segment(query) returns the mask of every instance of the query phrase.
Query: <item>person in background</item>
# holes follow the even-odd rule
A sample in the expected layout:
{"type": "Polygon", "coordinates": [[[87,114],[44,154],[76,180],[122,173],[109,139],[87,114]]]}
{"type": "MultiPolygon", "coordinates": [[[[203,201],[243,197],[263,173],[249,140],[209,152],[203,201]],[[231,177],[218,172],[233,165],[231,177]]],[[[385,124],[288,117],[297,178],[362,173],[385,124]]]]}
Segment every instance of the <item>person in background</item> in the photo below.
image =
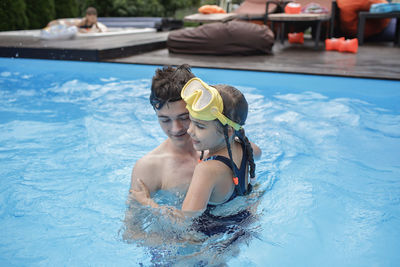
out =
{"type": "Polygon", "coordinates": [[[81,33],[88,33],[103,32],[107,31],[107,27],[103,24],[97,21],[97,10],[93,7],[89,7],[86,11],[86,15],[83,19],[77,18],[63,18],[54,20],[48,23],[44,29],[49,30],[53,29],[56,33],[61,32],[68,28],[75,28],[75,31],[79,31],[81,33]]]}
{"type": "Polygon", "coordinates": [[[97,19],[97,11],[94,7],[90,7],[88,8],[87,8],[85,17],[78,23],[75,25],[79,28],[79,32],[85,33],[86,32],[101,32],[103,31],[102,27],[100,27],[98,22],[97,19]]]}

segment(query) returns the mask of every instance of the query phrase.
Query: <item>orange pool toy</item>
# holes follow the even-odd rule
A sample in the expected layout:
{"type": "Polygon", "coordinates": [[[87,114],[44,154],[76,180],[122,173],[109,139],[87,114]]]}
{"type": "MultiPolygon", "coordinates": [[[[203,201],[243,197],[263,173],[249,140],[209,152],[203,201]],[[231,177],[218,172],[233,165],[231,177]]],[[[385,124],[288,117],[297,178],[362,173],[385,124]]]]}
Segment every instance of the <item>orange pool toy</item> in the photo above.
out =
{"type": "Polygon", "coordinates": [[[289,33],[288,36],[289,43],[296,43],[303,44],[304,42],[304,33],[302,32],[298,33],[289,33]]]}
{"type": "Polygon", "coordinates": [[[338,51],[339,49],[339,44],[346,39],[343,37],[339,37],[341,38],[334,38],[326,39],[325,42],[325,49],[328,51],[338,51]]]}
{"type": "Polygon", "coordinates": [[[285,7],[285,13],[290,14],[299,14],[301,11],[301,4],[297,3],[288,3],[285,7]]]}
{"type": "Polygon", "coordinates": [[[344,52],[357,53],[358,49],[358,39],[356,38],[352,39],[350,39],[344,40],[339,42],[339,46],[338,51],[340,52],[344,52]]]}
{"type": "Polygon", "coordinates": [[[225,10],[220,7],[216,5],[203,5],[198,9],[199,13],[206,14],[222,13],[226,13],[225,10]]]}

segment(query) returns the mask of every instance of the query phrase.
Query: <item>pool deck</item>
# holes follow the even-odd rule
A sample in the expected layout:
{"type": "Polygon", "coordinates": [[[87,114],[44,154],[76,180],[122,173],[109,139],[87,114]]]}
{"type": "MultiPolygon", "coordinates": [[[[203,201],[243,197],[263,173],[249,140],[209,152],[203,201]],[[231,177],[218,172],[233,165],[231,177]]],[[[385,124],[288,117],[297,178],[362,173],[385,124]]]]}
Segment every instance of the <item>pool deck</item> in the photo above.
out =
{"type": "Polygon", "coordinates": [[[313,42],[310,38],[302,45],[286,43],[283,45],[276,41],[273,50],[273,55],[243,56],[215,56],[180,54],[170,54],[166,48],[167,32],[155,32],[151,33],[139,33],[128,35],[75,39],[67,40],[43,40],[37,37],[27,36],[8,36],[0,35],[0,57],[12,57],[69,60],[98,61],[137,64],[166,65],[178,65],[186,63],[194,67],[216,68],[276,72],[309,74],[354,77],[400,80],[400,47],[394,47],[392,43],[365,43],[356,54],[348,53],[341,53],[334,51],[325,51],[322,41],[318,50],[313,49],[313,42]]]}
{"type": "Polygon", "coordinates": [[[273,55],[243,56],[214,56],[177,54],[169,53],[167,49],[163,49],[122,58],[107,60],[111,62],[162,65],[168,64],[175,65],[186,63],[194,67],[216,68],[276,72],[308,74],[370,78],[400,80],[400,48],[394,47],[392,43],[368,43],[360,47],[357,54],[347,53],[341,53],[334,51],[325,51],[323,44],[320,44],[320,50],[313,50],[313,41],[309,40],[303,45],[293,45],[286,43],[282,46],[278,41],[274,42],[273,55]]]}

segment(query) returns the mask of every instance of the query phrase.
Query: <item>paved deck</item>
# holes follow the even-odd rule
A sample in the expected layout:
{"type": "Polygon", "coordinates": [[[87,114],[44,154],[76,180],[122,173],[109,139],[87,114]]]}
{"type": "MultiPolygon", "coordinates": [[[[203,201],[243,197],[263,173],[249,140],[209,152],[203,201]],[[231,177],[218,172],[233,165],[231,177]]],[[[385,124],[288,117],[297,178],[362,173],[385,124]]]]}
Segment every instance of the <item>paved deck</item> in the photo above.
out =
{"type": "Polygon", "coordinates": [[[342,76],[400,80],[400,47],[394,47],[392,43],[368,43],[360,47],[357,54],[343,53],[324,50],[322,42],[318,50],[314,50],[313,41],[308,39],[304,45],[291,45],[286,42],[283,46],[277,41],[273,47],[274,55],[247,56],[214,56],[175,54],[169,53],[166,47],[167,32],[153,32],[119,36],[112,36],[95,38],[47,41],[37,37],[17,36],[0,36],[0,57],[14,57],[69,60],[100,61],[126,63],[165,65],[178,65],[186,63],[194,67],[199,67],[233,69],[261,71],[310,74],[342,76]]]}

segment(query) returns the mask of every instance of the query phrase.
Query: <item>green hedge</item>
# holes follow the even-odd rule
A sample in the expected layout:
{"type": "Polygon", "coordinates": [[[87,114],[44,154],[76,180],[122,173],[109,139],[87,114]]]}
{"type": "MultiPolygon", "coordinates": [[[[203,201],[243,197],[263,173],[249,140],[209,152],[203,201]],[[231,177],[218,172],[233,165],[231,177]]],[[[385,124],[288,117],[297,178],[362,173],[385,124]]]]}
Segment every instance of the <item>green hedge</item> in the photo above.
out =
{"type": "Polygon", "coordinates": [[[25,0],[26,6],[26,14],[28,18],[29,22],[29,28],[33,29],[37,29],[45,27],[49,21],[55,19],[56,15],[54,0],[38,0],[32,1],[27,0],[26,2],[25,0]]]}
{"type": "Polygon", "coordinates": [[[77,0],[55,0],[56,5],[55,6],[56,18],[72,18],[81,16],[81,13],[79,9],[78,2],[77,0]]]}
{"type": "Polygon", "coordinates": [[[199,7],[201,0],[0,0],[0,30],[11,30],[34,29],[39,29],[45,27],[49,21],[59,18],[80,17],[84,17],[87,7],[92,6],[96,8],[98,12],[98,16],[104,17],[113,16],[117,17],[122,16],[127,16],[138,17],[142,16],[165,17],[173,17],[178,9],[182,9],[192,7],[199,7]]]}
{"type": "Polygon", "coordinates": [[[124,17],[125,16],[134,16],[132,17],[141,16],[160,16],[164,13],[164,9],[158,0],[115,0],[114,3],[113,10],[111,11],[111,15],[116,17],[120,16],[124,17]]]}
{"type": "Polygon", "coordinates": [[[9,30],[16,30],[27,29],[29,25],[28,23],[28,19],[26,15],[26,6],[24,0],[0,0],[0,31],[9,30]]]}
{"type": "Polygon", "coordinates": [[[81,15],[79,16],[84,16],[85,12],[88,7],[94,7],[96,8],[98,12],[98,16],[103,17],[107,17],[111,14],[114,7],[114,3],[118,1],[115,0],[81,0],[81,9],[80,7],[81,15]]]}

